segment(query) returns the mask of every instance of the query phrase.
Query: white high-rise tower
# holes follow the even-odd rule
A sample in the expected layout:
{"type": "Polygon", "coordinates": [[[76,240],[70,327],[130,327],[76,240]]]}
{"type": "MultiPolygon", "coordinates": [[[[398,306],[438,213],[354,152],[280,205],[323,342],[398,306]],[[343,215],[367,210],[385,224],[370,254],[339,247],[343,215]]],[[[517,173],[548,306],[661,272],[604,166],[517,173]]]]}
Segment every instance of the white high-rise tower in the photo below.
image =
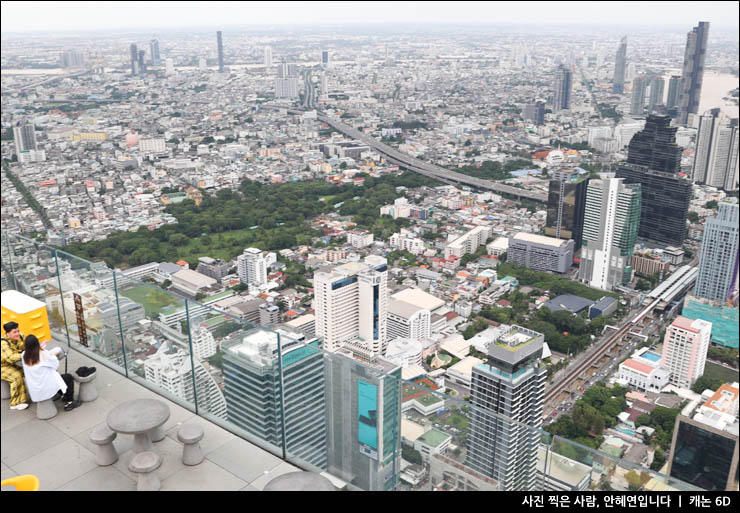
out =
{"type": "Polygon", "coordinates": [[[264,49],[264,57],[263,62],[266,67],[269,67],[273,65],[272,50],[271,46],[266,46],[264,49]]]}
{"type": "Polygon", "coordinates": [[[245,284],[259,286],[267,283],[266,263],[262,251],[257,248],[246,248],[243,253],[237,260],[237,272],[241,282],[245,284]]]}
{"type": "Polygon", "coordinates": [[[322,337],[325,350],[334,352],[344,345],[348,345],[369,356],[384,355],[387,345],[387,260],[382,257],[371,255],[365,258],[364,262],[353,262],[315,273],[314,278],[315,296],[314,303],[317,336],[322,337]]]}

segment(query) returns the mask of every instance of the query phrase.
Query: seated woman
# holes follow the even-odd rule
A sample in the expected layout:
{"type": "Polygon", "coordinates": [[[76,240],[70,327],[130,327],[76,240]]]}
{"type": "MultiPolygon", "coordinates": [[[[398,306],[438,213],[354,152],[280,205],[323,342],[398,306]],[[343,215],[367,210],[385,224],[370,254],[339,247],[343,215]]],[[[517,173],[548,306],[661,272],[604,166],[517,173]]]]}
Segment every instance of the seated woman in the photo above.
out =
{"type": "Polygon", "coordinates": [[[74,380],[70,374],[59,374],[57,370],[59,366],[59,361],[56,355],[60,352],[62,348],[55,348],[49,351],[45,350],[34,335],[28,335],[25,340],[25,350],[22,355],[25,378],[29,395],[34,402],[40,402],[51,398],[58,393],[64,394],[63,398],[65,403],[64,410],[69,411],[81,405],[82,401],[74,400],[74,380]]]}

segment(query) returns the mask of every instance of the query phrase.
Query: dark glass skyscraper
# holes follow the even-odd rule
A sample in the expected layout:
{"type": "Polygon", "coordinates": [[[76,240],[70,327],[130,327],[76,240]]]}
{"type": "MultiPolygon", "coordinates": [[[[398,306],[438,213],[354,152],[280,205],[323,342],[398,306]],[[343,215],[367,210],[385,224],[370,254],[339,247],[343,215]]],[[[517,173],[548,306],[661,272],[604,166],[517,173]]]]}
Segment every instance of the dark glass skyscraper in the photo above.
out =
{"type": "Polygon", "coordinates": [[[658,105],[663,105],[664,87],[664,79],[661,77],[654,77],[651,83],[650,88],[649,104],[648,109],[648,113],[653,113],[658,105]]]}
{"type": "Polygon", "coordinates": [[[159,44],[158,39],[154,38],[150,42],[151,62],[153,66],[160,66],[160,59],[159,44]]]}
{"type": "Polygon", "coordinates": [[[575,243],[574,252],[581,248],[582,237],[587,188],[589,180],[588,176],[569,179],[564,175],[562,180],[550,180],[549,187],[545,235],[562,239],[572,239],[575,243]]]}
{"type": "Polygon", "coordinates": [[[678,103],[678,97],[680,86],[681,77],[677,75],[673,75],[670,79],[669,84],[668,93],[666,101],[666,107],[669,109],[676,107],[678,103]]]}
{"type": "Polygon", "coordinates": [[[146,72],[145,51],[146,50],[139,50],[138,55],[138,63],[139,71],[140,73],[144,73],[146,72]]]}
{"type": "Polygon", "coordinates": [[[523,112],[523,116],[525,120],[530,120],[536,125],[543,125],[544,123],[545,105],[540,102],[536,102],[538,103],[525,105],[523,112]]]}
{"type": "Polygon", "coordinates": [[[222,32],[217,30],[217,39],[218,61],[218,71],[222,73],[224,72],[223,44],[222,39],[222,32]]]}
{"type": "Polygon", "coordinates": [[[626,66],[626,56],[627,38],[625,35],[621,40],[616,56],[615,63],[615,71],[613,81],[613,88],[612,92],[616,94],[622,94],[624,91],[624,85],[626,66]]]}
{"type": "Polygon", "coordinates": [[[639,237],[667,245],[682,246],[686,236],[686,221],[689,204],[692,194],[691,182],[678,176],[682,150],[675,142],[676,127],[670,127],[670,117],[659,115],[649,115],[644,129],[636,134],[629,143],[627,162],[617,168],[616,177],[625,179],[626,184],[638,183],[642,185],[642,198],[639,237]]]}
{"type": "Polygon", "coordinates": [[[633,79],[632,84],[632,93],[630,113],[632,115],[636,115],[640,116],[644,113],[644,108],[646,92],[648,82],[646,76],[638,76],[633,79]]]}
{"type": "Polygon", "coordinates": [[[705,60],[709,28],[709,22],[699,22],[698,26],[694,27],[692,31],[688,33],[683,65],[682,77],[678,100],[678,123],[685,125],[688,121],[688,117],[690,113],[696,114],[698,112],[705,60]]]}
{"type": "Polygon", "coordinates": [[[555,77],[553,97],[553,112],[558,112],[558,111],[570,108],[570,99],[572,84],[572,73],[566,66],[561,64],[556,71],[555,77]]]}
{"type": "Polygon", "coordinates": [[[137,44],[131,44],[130,49],[130,57],[131,71],[131,75],[137,75],[139,69],[137,44]]]}

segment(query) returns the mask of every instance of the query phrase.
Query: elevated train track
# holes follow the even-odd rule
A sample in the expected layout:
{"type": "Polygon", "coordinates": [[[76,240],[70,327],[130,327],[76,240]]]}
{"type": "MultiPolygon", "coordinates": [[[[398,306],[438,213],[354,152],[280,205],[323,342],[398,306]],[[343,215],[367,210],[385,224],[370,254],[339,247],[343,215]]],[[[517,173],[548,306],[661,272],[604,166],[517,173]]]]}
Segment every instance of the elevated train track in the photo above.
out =
{"type": "Polygon", "coordinates": [[[625,336],[636,336],[640,338],[647,338],[638,332],[640,325],[649,314],[655,309],[664,310],[668,304],[680,297],[691,288],[696,279],[699,269],[687,265],[680,268],[667,279],[647,295],[648,304],[631,319],[627,321],[610,334],[596,346],[596,350],[584,357],[571,368],[567,368],[565,376],[546,388],[544,401],[546,418],[548,413],[548,408],[552,409],[557,402],[565,400],[572,390],[588,380],[587,371],[593,367],[600,369],[603,365],[601,361],[606,356],[612,354],[612,350],[618,346],[625,336]]]}

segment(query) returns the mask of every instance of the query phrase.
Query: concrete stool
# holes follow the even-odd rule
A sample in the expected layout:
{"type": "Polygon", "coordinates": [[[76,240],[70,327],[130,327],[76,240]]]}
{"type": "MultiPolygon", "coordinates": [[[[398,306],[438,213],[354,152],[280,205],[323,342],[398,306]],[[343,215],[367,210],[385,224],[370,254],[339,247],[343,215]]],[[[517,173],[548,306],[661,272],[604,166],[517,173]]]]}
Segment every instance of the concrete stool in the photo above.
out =
{"type": "Polygon", "coordinates": [[[7,381],[3,380],[0,382],[1,384],[1,397],[3,400],[8,399],[10,399],[10,389],[9,384],[7,381]]]}
{"type": "Polygon", "coordinates": [[[150,451],[146,451],[138,454],[134,457],[129,465],[129,470],[138,474],[137,485],[137,491],[158,491],[161,487],[161,482],[155,471],[161,466],[162,461],[162,457],[156,453],[150,451]]]}
{"type": "Polygon", "coordinates": [[[327,478],[315,473],[304,471],[299,471],[283,474],[273,479],[264,487],[263,491],[336,491],[335,487],[327,478]]]}
{"type": "Polygon", "coordinates": [[[117,437],[117,433],[113,432],[107,425],[103,424],[96,428],[89,434],[89,441],[96,445],[96,463],[100,466],[107,466],[116,462],[119,456],[112,442],[117,437]]]}
{"type": "Polygon", "coordinates": [[[184,444],[182,461],[186,465],[198,465],[203,461],[204,457],[199,442],[204,437],[204,432],[202,427],[194,425],[184,425],[179,429],[177,437],[180,442],[184,444]]]}
{"type": "Polygon", "coordinates": [[[48,399],[37,403],[36,413],[38,420],[46,420],[52,418],[56,416],[58,412],[57,408],[52,399],[53,398],[48,399]]]}
{"type": "Polygon", "coordinates": [[[78,399],[83,402],[92,402],[98,398],[98,392],[94,382],[96,376],[96,372],[84,377],[79,377],[76,372],[72,374],[74,379],[79,385],[79,392],[78,399]]]}

